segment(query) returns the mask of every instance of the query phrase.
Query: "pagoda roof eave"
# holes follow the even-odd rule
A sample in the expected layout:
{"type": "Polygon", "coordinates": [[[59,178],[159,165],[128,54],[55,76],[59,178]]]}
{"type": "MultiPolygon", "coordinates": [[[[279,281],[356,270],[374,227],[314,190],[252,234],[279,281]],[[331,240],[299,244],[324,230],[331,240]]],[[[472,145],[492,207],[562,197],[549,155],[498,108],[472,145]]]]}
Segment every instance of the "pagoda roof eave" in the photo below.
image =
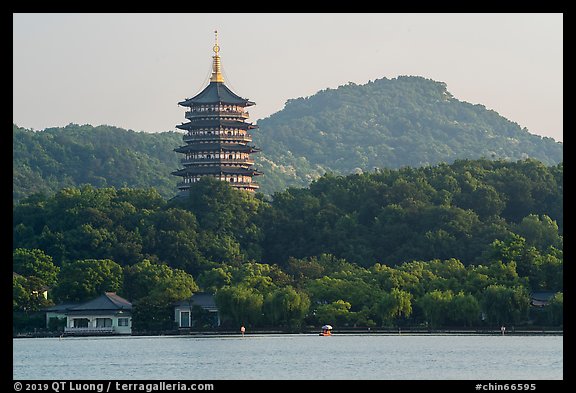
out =
{"type": "Polygon", "coordinates": [[[191,166],[172,172],[172,175],[183,176],[189,173],[202,175],[215,174],[236,174],[248,176],[256,176],[264,174],[257,170],[253,169],[234,167],[213,166],[205,167],[197,167],[191,166]]]}
{"type": "Polygon", "coordinates": [[[233,92],[222,82],[210,82],[210,84],[194,97],[186,99],[178,103],[178,105],[185,106],[189,106],[199,104],[215,104],[219,103],[232,104],[247,106],[255,105],[256,103],[239,96],[233,92]]]}
{"type": "Polygon", "coordinates": [[[245,129],[255,129],[259,127],[251,123],[235,120],[230,120],[214,119],[212,120],[204,120],[185,123],[178,125],[176,127],[183,130],[188,130],[196,128],[212,127],[221,126],[235,127],[245,129]]]}

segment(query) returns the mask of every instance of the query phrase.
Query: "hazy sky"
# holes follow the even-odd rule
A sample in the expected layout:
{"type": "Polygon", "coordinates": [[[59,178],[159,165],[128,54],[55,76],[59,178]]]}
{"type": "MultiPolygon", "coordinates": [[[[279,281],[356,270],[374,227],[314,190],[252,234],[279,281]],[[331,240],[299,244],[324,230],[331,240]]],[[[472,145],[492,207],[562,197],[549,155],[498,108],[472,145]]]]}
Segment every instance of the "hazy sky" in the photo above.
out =
{"type": "Polygon", "coordinates": [[[371,80],[408,75],[416,75],[444,82],[455,98],[492,109],[533,133],[563,141],[563,14],[465,14],[303,13],[157,14],[30,14],[13,14],[13,122],[19,126],[38,130],[72,123],[97,125],[106,124],[139,131],[156,132],[173,130],[184,121],[184,109],[176,103],[195,95],[207,85],[211,69],[215,28],[219,33],[220,56],[226,85],[239,95],[257,103],[250,110],[250,121],[255,122],[282,109],[287,99],[310,96],[325,88],[336,88],[349,82],[364,84],[371,80]]]}

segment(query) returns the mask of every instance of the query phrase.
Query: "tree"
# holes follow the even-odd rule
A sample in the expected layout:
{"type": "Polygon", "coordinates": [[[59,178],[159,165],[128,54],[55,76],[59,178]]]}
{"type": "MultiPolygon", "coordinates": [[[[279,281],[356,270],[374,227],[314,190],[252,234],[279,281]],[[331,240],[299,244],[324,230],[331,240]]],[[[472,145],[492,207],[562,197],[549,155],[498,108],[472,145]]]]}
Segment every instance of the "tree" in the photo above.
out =
{"type": "Polygon", "coordinates": [[[538,266],[541,280],[538,284],[538,289],[547,290],[561,291],[563,288],[563,250],[558,250],[553,248],[550,253],[543,256],[542,257],[538,266]]]}
{"type": "Polygon", "coordinates": [[[29,249],[18,248],[13,251],[13,271],[25,277],[34,276],[41,280],[42,284],[48,287],[52,287],[57,283],[58,275],[60,268],[54,265],[52,258],[41,250],[37,249],[29,249]]]}
{"type": "Polygon", "coordinates": [[[498,193],[492,185],[486,184],[480,184],[472,187],[472,189],[468,192],[458,194],[456,202],[459,206],[465,209],[473,209],[480,217],[485,218],[492,216],[499,215],[506,205],[505,199],[503,201],[502,195],[498,193]]]}
{"type": "Polygon", "coordinates": [[[398,268],[394,268],[389,266],[378,263],[375,263],[370,269],[377,282],[379,287],[383,290],[389,292],[394,288],[397,288],[411,293],[415,295],[419,295],[423,294],[424,290],[420,282],[421,276],[419,277],[409,271],[405,271],[402,267],[406,268],[410,271],[409,265],[402,265],[398,268]]]}
{"type": "Polygon", "coordinates": [[[525,321],[528,311],[530,300],[528,293],[524,287],[518,286],[510,288],[500,285],[490,285],[485,289],[483,297],[482,306],[489,322],[494,325],[511,324],[517,324],[525,321]]]}
{"type": "MultiPolygon", "coordinates": [[[[244,252],[237,256],[240,260],[256,258],[260,259],[261,255],[260,245],[261,235],[261,228],[256,223],[257,215],[264,207],[264,202],[255,195],[238,190],[227,183],[210,177],[206,176],[190,188],[190,197],[174,201],[173,204],[190,211],[197,217],[199,228],[219,239],[218,243],[238,243],[238,250],[244,252]]],[[[216,256],[216,260],[222,261],[216,256]]]]}
{"type": "Polygon", "coordinates": [[[219,289],[225,286],[231,286],[232,274],[228,266],[223,266],[204,271],[199,275],[197,279],[198,283],[203,290],[208,292],[215,293],[219,289]]]}
{"type": "Polygon", "coordinates": [[[141,298],[133,303],[132,320],[133,331],[163,332],[167,330],[171,330],[175,328],[174,315],[174,309],[171,303],[161,298],[156,298],[152,296],[147,296],[141,298]]]}
{"type": "Polygon", "coordinates": [[[202,233],[198,228],[197,218],[191,212],[181,209],[171,207],[164,210],[159,210],[147,215],[145,221],[147,225],[143,230],[144,234],[144,239],[143,250],[150,255],[156,255],[158,259],[167,263],[172,267],[181,269],[191,274],[197,274],[203,270],[212,266],[210,260],[203,255],[198,247],[203,247],[205,243],[202,238],[202,233]]]}
{"type": "MultiPolygon", "coordinates": [[[[562,251],[551,246],[545,251],[540,251],[534,246],[528,245],[525,239],[515,234],[513,238],[505,242],[498,240],[494,241],[492,245],[492,252],[490,258],[498,262],[491,263],[493,267],[498,264],[515,265],[518,276],[527,278],[529,285],[532,290],[539,290],[562,289],[562,251]]],[[[509,281],[507,284],[512,285],[509,281]]]]}
{"type": "Polygon", "coordinates": [[[124,269],[124,285],[123,294],[133,302],[135,311],[132,318],[134,330],[150,330],[155,331],[168,330],[174,327],[173,303],[180,300],[188,299],[199,289],[191,275],[179,269],[173,269],[166,265],[157,264],[145,259],[138,263],[124,269]]]}
{"type": "Polygon", "coordinates": [[[327,323],[339,326],[347,326],[354,317],[353,313],[350,310],[352,306],[349,302],[340,299],[330,303],[317,305],[315,309],[314,314],[315,319],[318,323],[327,324],[327,323]]]}
{"type": "Polygon", "coordinates": [[[563,292],[557,292],[551,299],[548,304],[546,308],[547,314],[547,319],[549,324],[554,326],[563,325],[563,292]]]}
{"type": "Polygon", "coordinates": [[[25,277],[18,275],[13,275],[13,311],[21,311],[29,309],[31,293],[27,289],[27,281],[25,277]]]}
{"type": "Polygon", "coordinates": [[[353,274],[343,274],[338,277],[336,273],[335,276],[325,276],[321,278],[310,281],[305,287],[310,296],[312,301],[322,303],[331,303],[341,299],[352,305],[353,311],[359,311],[362,307],[371,305],[372,301],[374,288],[359,277],[353,274]]]}
{"type": "Polygon", "coordinates": [[[412,294],[394,287],[389,293],[383,292],[375,304],[375,311],[380,317],[382,321],[382,327],[390,324],[399,317],[409,318],[412,313],[412,301],[411,303],[412,294]]]}
{"type": "Polygon", "coordinates": [[[45,298],[44,297],[41,290],[42,282],[36,277],[32,276],[28,278],[15,274],[13,276],[13,311],[23,311],[27,313],[30,312],[38,311],[53,304],[53,303],[45,298]]]}
{"type": "Polygon", "coordinates": [[[299,328],[310,307],[310,299],[306,293],[297,291],[293,288],[289,286],[288,287],[276,289],[265,297],[263,306],[264,314],[268,321],[274,326],[285,326],[291,328],[299,328]]]}
{"type": "Polygon", "coordinates": [[[453,298],[449,307],[449,318],[454,324],[463,325],[468,327],[479,321],[480,317],[480,305],[477,299],[472,294],[465,294],[463,291],[459,291],[453,298]]]}
{"type": "Polygon", "coordinates": [[[557,223],[545,214],[540,216],[535,214],[529,214],[528,216],[524,217],[520,223],[515,226],[515,232],[525,239],[528,245],[536,247],[538,250],[543,251],[549,248],[550,246],[559,247],[562,242],[557,223]]]}
{"type": "Polygon", "coordinates": [[[428,323],[431,328],[435,328],[443,325],[446,320],[449,313],[449,309],[453,298],[453,294],[451,290],[445,291],[436,290],[427,293],[417,300],[417,304],[421,308],[428,323]]]}
{"type": "Polygon", "coordinates": [[[191,275],[179,269],[173,269],[166,265],[153,263],[146,259],[134,265],[124,269],[124,283],[123,294],[129,299],[136,301],[143,298],[150,297],[161,303],[168,303],[180,300],[189,299],[193,293],[200,290],[191,275]]]}
{"type": "Polygon", "coordinates": [[[145,189],[141,188],[135,188],[123,187],[117,190],[117,196],[118,200],[128,203],[138,209],[156,210],[165,206],[166,205],[166,201],[155,188],[150,188],[145,189]]]}
{"type": "Polygon", "coordinates": [[[262,317],[263,295],[250,288],[242,286],[232,286],[219,289],[216,293],[215,297],[216,303],[222,317],[222,323],[235,326],[239,326],[242,324],[249,326],[257,325],[261,320],[262,317]]]}
{"type": "Polygon", "coordinates": [[[293,257],[289,257],[287,263],[286,271],[291,274],[299,281],[301,281],[305,278],[314,279],[322,277],[324,271],[324,267],[318,262],[316,257],[299,259],[293,257]]]}
{"type": "Polygon", "coordinates": [[[123,277],[123,270],[121,266],[112,260],[106,259],[101,260],[91,259],[87,259],[64,263],[60,272],[58,285],[54,291],[55,297],[61,301],[82,302],[98,296],[106,292],[118,292],[122,289],[123,277]]]}

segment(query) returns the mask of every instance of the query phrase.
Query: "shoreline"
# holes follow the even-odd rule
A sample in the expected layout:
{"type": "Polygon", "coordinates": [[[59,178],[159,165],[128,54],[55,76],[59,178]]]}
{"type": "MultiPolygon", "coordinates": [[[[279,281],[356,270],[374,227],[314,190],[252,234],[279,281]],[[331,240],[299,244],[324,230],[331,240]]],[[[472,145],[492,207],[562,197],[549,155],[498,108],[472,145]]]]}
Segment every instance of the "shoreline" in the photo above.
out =
{"type": "MultiPolygon", "coordinates": [[[[370,329],[337,329],[333,330],[333,335],[388,335],[392,336],[409,335],[429,335],[431,336],[462,335],[476,336],[480,335],[529,336],[541,336],[546,335],[563,336],[563,329],[514,329],[506,330],[505,335],[498,329],[436,329],[432,330],[426,329],[382,329],[372,328],[370,329]]],[[[242,336],[239,331],[224,330],[220,331],[200,331],[182,330],[180,331],[154,332],[135,332],[131,334],[68,334],[43,332],[31,333],[21,333],[13,336],[13,339],[22,338],[53,338],[76,337],[162,337],[170,336],[193,337],[242,336]]],[[[298,334],[307,335],[319,335],[319,330],[304,330],[299,332],[278,330],[257,329],[246,331],[245,336],[256,335],[294,335],[298,334]]]]}

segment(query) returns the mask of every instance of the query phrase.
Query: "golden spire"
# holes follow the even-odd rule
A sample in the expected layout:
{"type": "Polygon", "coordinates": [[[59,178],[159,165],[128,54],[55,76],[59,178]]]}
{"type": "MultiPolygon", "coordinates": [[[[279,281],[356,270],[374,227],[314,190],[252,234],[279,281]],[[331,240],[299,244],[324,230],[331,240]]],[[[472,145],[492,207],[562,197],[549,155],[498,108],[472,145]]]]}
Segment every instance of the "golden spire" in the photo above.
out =
{"type": "Polygon", "coordinates": [[[215,35],[215,45],[213,46],[213,50],[215,54],[213,57],[213,68],[212,75],[210,79],[211,82],[224,82],[224,80],[221,72],[221,68],[220,57],[217,53],[221,50],[218,44],[218,34],[217,30],[214,31],[215,35]]]}

